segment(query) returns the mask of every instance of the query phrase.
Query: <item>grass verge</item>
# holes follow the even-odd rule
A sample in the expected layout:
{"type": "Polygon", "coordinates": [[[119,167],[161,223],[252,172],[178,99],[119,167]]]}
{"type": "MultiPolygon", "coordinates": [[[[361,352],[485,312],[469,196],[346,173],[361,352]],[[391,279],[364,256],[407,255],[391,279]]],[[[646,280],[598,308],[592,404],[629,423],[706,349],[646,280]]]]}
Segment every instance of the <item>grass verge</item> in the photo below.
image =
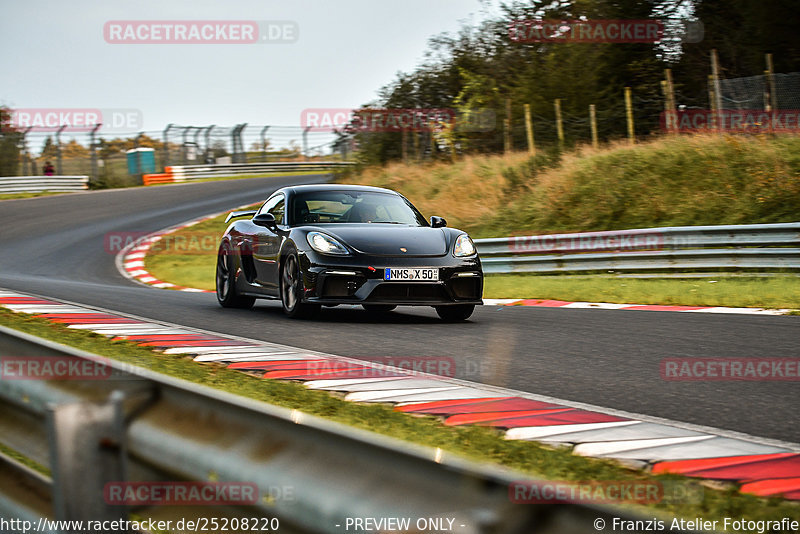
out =
{"type": "MultiPolygon", "coordinates": [[[[145,269],[160,280],[170,282],[180,286],[211,290],[215,289],[215,273],[217,249],[222,235],[227,227],[225,220],[229,211],[213,218],[182,229],[155,243],[145,257],[145,269]]],[[[242,209],[258,209],[259,203],[242,209]]]]}
{"type": "MultiPolygon", "coordinates": [[[[411,415],[398,412],[385,404],[361,404],[344,401],[340,395],[308,389],[297,383],[261,379],[255,376],[227,369],[221,364],[200,364],[185,356],[157,353],[125,341],[111,341],[103,336],[83,331],[75,331],[40,318],[19,314],[0,308],[0,323],[27,333],[185,380],[279,406],[301,410],[306,413],[414,443],[435,447],[475,460],[490,462],[518,470],[531,477],[555,480],[647,482],[688,484],[696,487],[697,481],[674,475],[655,476],[621,466],[614,461],[577,456],[562,448],[550,448],[534,442],[504,440],[501,431],[479,426],[445,427],[437,417],[411,415]]],[[[713,520],[728,517],[741,517],[754,520],[788,517],[800,517],[800,505],[777,498],[764,499],[740,493],[734,486],[722,490],[705,487],[691,502],[669,503],[655,503],[646,507],[625,505],[641,512],[671,514],[687,518],[702,517],[713,520]]]]}
{"type": "Polygon", "coordinates": [[[45,196],[52,196],[57,195],[72,194],[80,191],[58,192],[52,192],[46,191],[44,192],[14,193],[0,194],[0,201],[5,200],[20,199],[33,198],[45,196]]]}
{"type": "Polygon", "coordinates": [[[800,277],[793,275],[785,275],[770,277],[724,277],[692,279],[646,279],[599,276],[539,276],[521,275],[490,275],[486,277],[484,298],[514,298],[527,297],[573,301],[700,306],[752,307],[775,308],[797,308],[800,304],[800,277]]]}

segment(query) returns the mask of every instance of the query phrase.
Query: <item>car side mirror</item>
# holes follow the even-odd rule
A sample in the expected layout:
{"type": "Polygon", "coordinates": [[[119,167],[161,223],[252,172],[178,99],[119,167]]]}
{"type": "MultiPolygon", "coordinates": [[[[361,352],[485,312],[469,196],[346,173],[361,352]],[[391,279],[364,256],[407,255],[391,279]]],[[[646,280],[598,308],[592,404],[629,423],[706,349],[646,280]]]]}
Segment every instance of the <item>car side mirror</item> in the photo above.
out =
{"type": "Polygon", "coordinates": [[[436,228],[445,227],[447,226],[447,223],[445,219],[441,217],[437,216],[431,216],[430,219],[430,224],[432,228],[436,228]]]}
{"type": "Polygon", "coordinates": [[[274,228],[277,226],[275,218],[273,214],[266,212],[268,213],[263,213],[253,216],[252,222],[256,225],[268,228],[274,228]]]}

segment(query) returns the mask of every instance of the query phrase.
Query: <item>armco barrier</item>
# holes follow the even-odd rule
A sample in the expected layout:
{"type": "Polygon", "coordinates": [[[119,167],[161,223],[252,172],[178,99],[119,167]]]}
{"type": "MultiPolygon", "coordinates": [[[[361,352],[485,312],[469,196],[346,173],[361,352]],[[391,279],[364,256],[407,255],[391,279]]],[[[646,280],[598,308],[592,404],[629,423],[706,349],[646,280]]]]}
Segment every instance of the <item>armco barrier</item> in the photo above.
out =
{"type": "Polygon", "coordinates": [[[51,192],[66,192],[88,190],[88,176],[18,176],[16,177],[0,177],[0,194],[53,191],[51,192]]]}
{"type": "MultiPolygon", "coordinates": [[[[599,522],[611,525],[615,517],[626,521],[643,520],[631,512],[557,499],[550,504],[520,505],[510,499],[509,488],[526,477],[518,472],[456,458],[438,449],[414,445],[209,388],[50,342],[0,326],[0,358],[38,357],[67,359],[111,368],[98,374],[109,379],[76,381],[0,380],[0,442],[52,471],[53,478],[40,474],[0,452],[0,518],[14,518],[34,522],[43,517],[63,521],[125,521],[130,510],[145,519],[158,512],[152,502],[131,510],[108,498],[107,486],[157,481],[163,486],[175,481],[238,484],[255,488],[257,499],[237,508],[190,506],[180,509],[184,520],[234,513],[249,519],[278,518],[284,532],[345,532],[346,520],[353,517],[394,518],[454,518],[459,528],[447,529],[465,534],[594,533],[599,522]]],[[[39,532],[66,532],[44,527],[39,532]]]]}
{"type": "Polygon", "coordinates": [[[800,270],[800,222],[768,224],[672,227],[564,234],[504,237],[475,240],[486,273],[530,272],[535,273],[570,273],[602,271],[620,271],[743,270],[800,270]]]}
{"type": "Polygon", "coordinates": [[[269,174],[285,172],[312,171],[327,171],[351,167],[355,163],[347,162],[339,162],[322,161],[318,162],[283,162],[240,164],[224,164],[180,166],[169,166],[165,168],[165,173],[157,174],[143,174],[144,185],[152,185],[165,183],[184,182],[195,180],[218,177],[254,174],[269,174]]]}

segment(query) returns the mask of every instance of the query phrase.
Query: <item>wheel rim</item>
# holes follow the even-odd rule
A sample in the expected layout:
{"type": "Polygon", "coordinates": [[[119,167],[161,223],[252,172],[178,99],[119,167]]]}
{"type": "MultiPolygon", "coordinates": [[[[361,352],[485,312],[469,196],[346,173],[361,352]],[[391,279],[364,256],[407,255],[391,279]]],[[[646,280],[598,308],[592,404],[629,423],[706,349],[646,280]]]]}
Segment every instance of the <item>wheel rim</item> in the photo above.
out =
{"type": "Polygon", "coordinates": [[[224,249],[224,251],[218,255],[216,278],[216,287],[217,295],[220,300],[224,300],[227,296],[229,292],[230,276],[230,272],[227,265],[227,257],[226,255],[227,249],[224,249]]]}
{"type": "Polygon", "coordinates": [[[282,298],[284,306],[287,310],[292,311],[295,307],[297,303],[297,290],[299,283],[299,279],[296,258],[293,256],[289,256],[284,265],[282,279],[282,298]]]}

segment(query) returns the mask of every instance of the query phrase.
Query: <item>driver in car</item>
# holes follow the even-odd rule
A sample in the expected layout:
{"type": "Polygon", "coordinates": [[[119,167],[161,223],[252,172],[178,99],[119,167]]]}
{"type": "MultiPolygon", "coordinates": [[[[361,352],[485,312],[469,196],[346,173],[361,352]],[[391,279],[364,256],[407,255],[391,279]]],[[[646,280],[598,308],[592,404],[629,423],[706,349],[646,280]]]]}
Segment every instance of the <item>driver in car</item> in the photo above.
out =
{"type": "Polygon", "coordinates": [[[354,206],[349,220],[352,222],[362,222],[367,223],[376,222],[378,218],[377,211],[377,206],[371,204],[359,203],[354,206]]]}

